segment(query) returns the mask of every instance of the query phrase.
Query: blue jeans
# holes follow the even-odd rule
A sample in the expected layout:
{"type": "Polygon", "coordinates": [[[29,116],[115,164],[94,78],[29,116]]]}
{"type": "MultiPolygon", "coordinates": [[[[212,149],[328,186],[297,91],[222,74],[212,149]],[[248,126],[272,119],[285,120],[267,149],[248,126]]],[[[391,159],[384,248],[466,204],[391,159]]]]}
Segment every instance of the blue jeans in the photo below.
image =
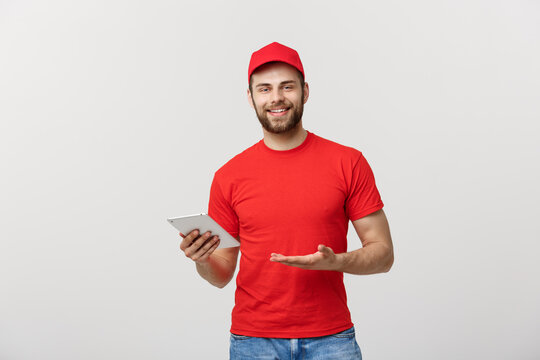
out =
{"type": "Polygon", "coordinates": [[[294,339],[278,338],[267,338],[253,337],[231,334],[230,343],[230,360],[328,360],[332,359],[341,360],[361,360],[362,358],[360,349],[356,341],[354,327],[336,334],[326,336],[318,337],[294,339]]]}

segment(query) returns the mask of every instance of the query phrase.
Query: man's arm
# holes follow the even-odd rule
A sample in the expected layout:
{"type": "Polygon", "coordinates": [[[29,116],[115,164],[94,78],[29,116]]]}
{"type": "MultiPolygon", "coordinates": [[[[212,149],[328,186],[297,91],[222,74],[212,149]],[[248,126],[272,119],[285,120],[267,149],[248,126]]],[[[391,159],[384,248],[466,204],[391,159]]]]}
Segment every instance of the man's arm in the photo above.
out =
{"type": "Polygon", "coordinates": [[[197,271],[200,275],[211,284],[221,289],[228,284],[233,277],[236,267],[239,250],[239,247],[233,247],[229,248],[217,249],[219,242],[219,236],[211,236],[211,232],[207,232],[200,236],[198,230],[195,230],[186,236],[180,233],[183,238],[179,248],[184,252],[186,256],[195,262],[197,271]]]}
{"type": "Polygon", "coordinates": [[[278,262],[286,265],[293,266],[305,269],[318,270],[331,270],[361,275],[385,272],[389,271],[394,261],[393,248],[388,222],[383,210],[382,209],[352,222],[355,229],[364,247],[347,253],[335,254],[332,249],[324,245],[319,245],[317,253],[301,256],[286,256],[279,254],[272,253],[270,261],[278,262]]]}

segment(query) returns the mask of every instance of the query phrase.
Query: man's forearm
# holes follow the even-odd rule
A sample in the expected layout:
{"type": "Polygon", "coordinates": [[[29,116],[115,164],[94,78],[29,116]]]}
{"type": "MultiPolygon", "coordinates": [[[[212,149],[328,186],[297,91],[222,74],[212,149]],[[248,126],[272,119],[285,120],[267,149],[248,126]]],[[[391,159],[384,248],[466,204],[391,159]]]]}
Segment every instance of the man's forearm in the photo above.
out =
{"type": "Polygon", "coordinates": [[[360,275],[375,274],[377,273],[388,272],[392,266],[394,258],[392,249],[383,244],[374,244],[350,252],[337,254],[337,266],[336,271],[360,275]]]}
{"type": "Polygon", "coordinates": [[[208,281],[211,284],[219,288],[222,288],[228,284],[232,278],[234,274],[235,264],[231,264],[227,259],[223,258],[216,254],[212,254],[204,263],[196,263],[196,268],[201,277],[208,281]]]}

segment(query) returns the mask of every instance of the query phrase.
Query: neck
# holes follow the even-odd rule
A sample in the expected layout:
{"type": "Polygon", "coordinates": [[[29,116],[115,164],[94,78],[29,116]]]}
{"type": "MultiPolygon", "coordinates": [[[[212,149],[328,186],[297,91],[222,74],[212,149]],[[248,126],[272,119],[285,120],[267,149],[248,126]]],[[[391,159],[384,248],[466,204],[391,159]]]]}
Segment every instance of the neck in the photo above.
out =
{"type": "Polygon", "coordinates": [[[300,121],[297,126],[289,131],[285,133],[274,134],[269,132],[263,128],[264,138],[264,142],[266,146],[273,150],[283,151],[292,149],[302,144],[307,136],[307,131],[303,127],[300,121]]]}

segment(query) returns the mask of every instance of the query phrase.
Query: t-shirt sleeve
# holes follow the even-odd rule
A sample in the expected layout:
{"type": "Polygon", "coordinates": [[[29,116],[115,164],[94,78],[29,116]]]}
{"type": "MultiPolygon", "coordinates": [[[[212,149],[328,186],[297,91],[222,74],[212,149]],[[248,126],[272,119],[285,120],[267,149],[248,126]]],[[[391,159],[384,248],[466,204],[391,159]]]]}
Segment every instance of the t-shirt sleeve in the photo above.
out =
{"type": "Polygon", "coordinates": [[[208,215],[212,218],[232,236],[235,238],[239,236],[239,224],[237,215],[233,209],[231,203],[231,191],[223,191],[223,184],[217,172],[214,176],[211,187],[208,209],[208,215]]]}
{"type": "Polygon", "coordinates": [[[349,185],[348,194],[346,201],[346,213],[349,219],[353,221],[363,217],[383,208],[384,205],[382,201],[378,190],[376,186],[374,176],[372,170],[367,161],[361,153],[359,158],[349,174],[350,178],[346,180],[349,185]]]}

